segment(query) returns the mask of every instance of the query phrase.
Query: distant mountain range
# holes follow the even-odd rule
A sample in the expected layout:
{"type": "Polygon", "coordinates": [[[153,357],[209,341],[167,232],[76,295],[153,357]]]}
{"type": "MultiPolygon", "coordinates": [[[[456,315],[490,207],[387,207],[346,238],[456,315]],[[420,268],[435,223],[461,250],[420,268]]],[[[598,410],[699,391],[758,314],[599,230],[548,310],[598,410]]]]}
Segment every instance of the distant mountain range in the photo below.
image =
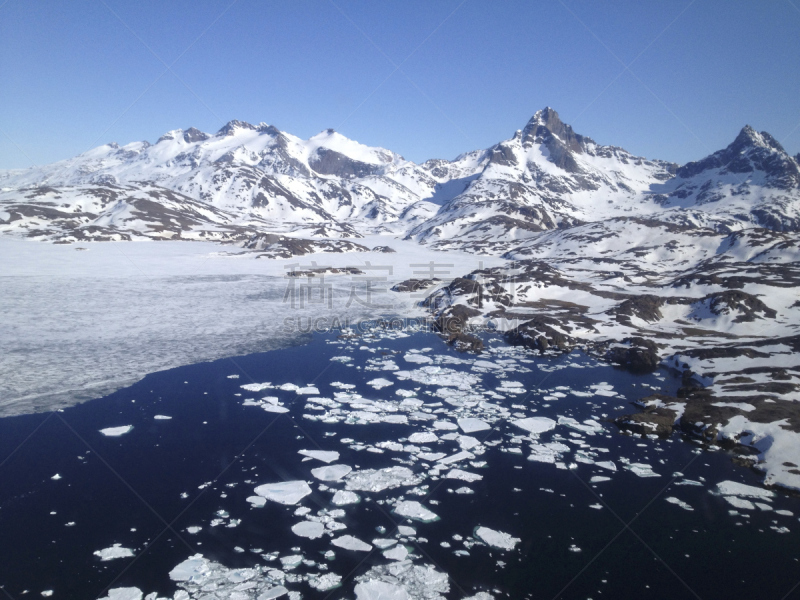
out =
{"type": "Polygon", "coordinates": [[[510,138],[487,149],[466,153],[450,161],[435,158],[418,165],[387,149],[364,146],[329,129],[305,141],[268,125],[231,121],[213,135],[194,129],[168,131],[155,143],[106,144],[71,159],[32,169],[0,172],[0,231],[60,242],[143,238],[245,241],[257,234],[277,233],[312,238],[359,237],[368,233],[393,233],[446,248],[456,246],[490,253],[506,251],[544,231],[632,216],[723,231],[762,227],[777,231],[800,231],[800,155],[792,158],[771,135],[745,127],[728,147],[687,165],[637,157],[620,148],[600,145],[564,124],[554,110],[545,107],[510,138]]]}

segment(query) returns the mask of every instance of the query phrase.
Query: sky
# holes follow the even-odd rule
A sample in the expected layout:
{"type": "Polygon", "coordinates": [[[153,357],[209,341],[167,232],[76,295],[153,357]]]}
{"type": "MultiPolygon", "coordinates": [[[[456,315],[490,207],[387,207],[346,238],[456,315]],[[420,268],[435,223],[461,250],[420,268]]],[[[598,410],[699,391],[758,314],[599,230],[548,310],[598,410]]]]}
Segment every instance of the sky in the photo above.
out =
{"type": "Polygon", "coordinates": [[[413,161],[448,158],[510,138],[537,110],[550,105],[576,130],[600,143],[620,146],[637,155],[685,163],[729,145],[744,124],[769,132],[793,154],[800,152],[800,0],[547,1],[479,0],[396,1],[326,0],[173,0],[169,2],[105,0],[36,1],[0,0],[0,169],[24,168],[65,159],[107,142],[155,141],[166,131],[193,126],[213,134],[230,119],[268,123],[305,139],[329,127],[364,144],[388,148],[413,161]]]}

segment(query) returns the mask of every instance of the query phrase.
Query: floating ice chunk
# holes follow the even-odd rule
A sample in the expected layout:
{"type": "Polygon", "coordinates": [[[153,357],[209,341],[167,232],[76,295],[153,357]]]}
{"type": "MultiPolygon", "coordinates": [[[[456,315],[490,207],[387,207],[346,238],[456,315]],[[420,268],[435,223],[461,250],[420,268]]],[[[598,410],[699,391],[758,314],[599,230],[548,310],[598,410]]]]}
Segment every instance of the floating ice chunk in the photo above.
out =
{"type": "Polygon", "coordinates": [[[263,410],[267,412],[276,413],[281,414],[289,412],[289,409],[283,406],[265,403],[260,405],[263,410]]]}
{"type": "Polygon", "coordinates": [[[403,356],[404,360],[411,363],[420,364],[429,364],[433,362],[433,359],[426,355],[425,354],[408,352],[403,356]]]}
{"type": "Polygon", "coordinates": [[[416,476],[410,468],[399,466],[394,466],[378,470],[368,469],[356,472],[352,472],[347,478],[345,488],[350,491],[359,491],[378,492],[402,486],[417,485],[425,476],[416,476]]]}
{"type": "Polygon", "coordinates": [[[755,506],[753,503],[746,499],[735,496],[722,496],[726,501],[734,507],[738,509],[749,510],[754,510],[755,506]]]}
{"type": "Polygon", "coordinates": [[[272,384],[267,382],[268,383],[258,383],[246,384],[239,387],[242,389],[252,392],[257,392],[261,391],[265,389],[271,388],[274,386],[272,384]]]}
{"type": "Polygon", "coordinates": [[[302,455],[316,459],[329,464],[339,459],[340,454],[336,451],[310,450],[301,450],[297,452],[302,455]]]}
{"type": "Polygon", "coordinates": [[[545,417],[528,417],[530,418],[519,419],[511,421],[512,424],[521,429],[533,434],[537,434],[549,431],[555,428],[557,423],[552,419],[545,417]]]}
{"type": "Polygon", "coordinates": [[[774,492],[766,489],[755,487],[732,481],[724,481],[717,484],[717,490],[724,495],[731,495],[763,499],[768,499],[774,497],[774,492]]]}
{"type": "Polygon", "coordinates": [[[410,435],[408,439],[410,443],[417,444],[434,443],[438,441],[438,436],[431,432],[417,432],[410,435]]]}
{"type": "Polygon", "coordinates": [[[446,453],[440,453],[418,452],[417,457],[421,460],[433,462],[437,461],[447,456],[446,453]]]}
{"type": "Polygon", "coordinates": [[[409,537],[415,536],[417,531],[413,528],[405,525],[399,525],[397,528],[399,535],[409,537]]]}
{"type": "Polygon", "coordinates": [[[345,535],[334,539],[330,542],[336,546],[348,550],[368,552],[372,549],[371,545],[360,540],[350,535],[345,535]]]}
{"type": "Polygon", "coordinates": [[[211,572],[211,568],[208,561],[204,558],[202,554],[196,554],[180,563],[170,571],[169,576],[173,581],[195,581],[200,579],[211,572]]]}
{"type": "Polygon", "coordinates": [[[462,450],[469,450],[476,447],[480,446],[480,441],[474,437],[465,435],[463,435],[458,437],[458,443],[462,450]]]}
{"type": "MultiPolygon", "coordinates": [[[[301,389],[297,385],[290,383],[284,383],[278,388],[284,391],[295,391],[299,389],[301,389]]],[[[250,390],[253,391],[257,391],[255,390],[250,390]]]]}
{"type": "Polygon", "coordinates": [[[54,594],[53,590],[43,590],[40,594],[44,597],[50,597],[54,594]]]}
{"type": "Polygon", "coordinates": [[[468,460],[476,457],[475,455],[467,451],[462,451],[455,454],[438,460],[438,464],[445,465],[456,463],[464,460],[468,460]]]}
{"type": "Polygon", "coordinates": [[[341,465],[333,465],[312,469],[311,472],[314,477],[322,481],[339,481],[353,470],[351,466],[339,464],[341,465]]]}
{"type": "Polygon", "coordinates": [[[108,595],[98,600],[141,600],[143,597],[143,593],[139,588],[133,587],[122,587],[120,588],[116,588],[109,590],[108,595]]]}
{"type": "Polygon", "coordinates": [[[444,476],[449,479],[454,479],[463,481],[470,482],[478,481],[483,479],[482,475],[473,473],[459,469],[452,469],[444,476]]]}
{"type": "Polygon", "coordinates": [[[409,596],[403,587],[386,582],[371,579],[367,581],[357,584],[355,587],[356,600],[409,600],[409,596]]]}
{"type": "Polygon", "coordinates": [[[396,540],[385,538],[377,538],[372,540],[372,544],[380,549],[384,549],[389,548],[397,544],[396,540]]]}
{"type": "Polygon", "coordinates": [[[121,558],[133,557],[134,553],[131,549],[123,547],[118,543],[108,548],[93,552],[93,554],[101,559],[101,561],[108,561],[121,558]]]}
{"type": "Polygon", "coordinates": [[[532,444],[530,447],[532,453],[528,456],[528,460],[539,462],[554,464],[563,454],[570,451],[570,447],[559,442],[552,442],[544,444],[532,444]]]}
{"type": "Polygon", "coordinates": [[[263,592],[258,596],[257,600],[273,600],[280,597],[285,595],[288,593],[288,589],[283,586],[277,586],[267,590],[263,592]]]}
{"type": "Polygon", "coordinates": [[[440,519],[437,515],[425,507],[420,503],[416,501],[400,501],[394,509],[395,514],[411,519],[423,522],[430,522],[440,519]]]}
{"type": "Polygon", "coordinates": [[[608,470],[613,471],[617,471],[617,469],[616,464],[612,461],[603,461],[599,462],[594,462],[595,465],[608,470]]]}
{"type": "Polygon", "coordinates": [[[198,533],[202,530],[202,526],[190,526],[186,528],[186,530],[190,535],[194,535],[198,533]]]}
{"type": "Polygon", "coordinates": [[[383,378],[377,378],[367,382],[367,384],[378,390],[383,389],[381,388],[388,387],[394,385],[394,382],[388,380],[383,378]]]}
{"type": "Polygon", "coordinates": [[[602,504],[596,503],[594,504],[589,505],[590,508],[598,510],[602,510],[603,507],[602,504]]]}
{"type": "Polygon", "coordinates": [[[668,497],[664,499],[670,503],[678,506],[688,511],[693,511],[694,509],[690,505],[683,501],[675,497],[668,497]]]}
{"type": "Polygon", "coordinates": [[[457,420],[458,426],[462,429],[464,433],[471,433],[491,429],[491,426],[483,420],[476,418],[463,418],[457,420]]]}
{"type": "Polygon", "coordinates": [[[311,385],[312,386],[308,386],[295,389],[296,394],[303,395],[317,395],[321,392],[315,386],[311,385]]]}
{"type": "Polygon", "coordinates": [[[163,415],[157,414],[159,415],[155,415],[154,418],[156,420],[171,420],[172,418],[171,416],[163,415]]]}
{"type": "Polygon", "coordinates": [[[401,561],[405,560],[408,556],[408,552],[407,548],[403,545],[398,545],[390,549],[382,551],[383,556],[388,559],[397,561],[401,561]]]}
{"type": "Polygon", "coordinates": [[[439,421],[434,421],[433,426],[435,429],[444,430],[457,430],[458,426],[453,423],[449,421],[437,420],[439,421]]]}
{"type": "Polygon", "coordinates": [[[325,531],[325,527],[322,523],[310,521],[304,521],[294,525],[291,529],[294,534],[300,537],[311,539],[316,539],[322,536],[325,531]]]}
{"type": "Polygon", "coordinates": [[[624,467],[629,470],[638,476],[643,478],[650,477],[660,477],[660,474],[654,472],[651,466],[647,464],[643,463],[630,463],[624,467]]]}
{"type": "Polygon", "coordinates": [[[254,491],[258,495],[278,503],[286,505],[292,505],[296,504],[307,495],[311,494],[312,490],[305,481],[289,481],[270,484],[266,484],[256,487],[254,491]]]}
{"type": "Polygon", "coordinates": [[[284,556],[279,559],[281,563],[284,568],[293,568],[299,566],[303,561],[303,556],[299,554],[294,555],[290,555],[284,556]]]}
{"type": "Polygon", "coordinates": [[[464,598],[463,600],[494,600],[494,596],[486,592],[479,592],[472,596],[464,598]]]}
{"type": "Polygon", "coordinates": [[[572,417],[559,416],[557,424],[566,426],[577,431],[591,435],[602,432],[603,430],[603,426],[597,422],[590,419],[586,420],[580,423],[572,417]]]}
{"type": "Polygon", "coordinates": [[[521,539],[512,537],[511,535],[485,527],[480,526],[475,529],[474,533],[477,538],[492,547],[504,550],[513,550],[517,543],[521,542],[521,539]]]}
{"type": "Polygon", "coordinates": [[[602,476],[594,476],[590,478],[590,482],[593,483],[598,483],[608,481],[612,480],[611,479],[610,477],[602,476]]]}
{"type": "Polygon", "coordinates": [[[333,497],[331,501],[334,505],[338,506],[342,506],[346,505],[353,504],[360,502],[360,497],[353,492],[344,490],[337,490],[333,497]]]}
{"type": "Polygon", "coordinates": [[[450,589],[448,574],[435,570],[432,566],[424,565],[415,565],[408,559],[374,567],[364,574],[356,578],[359,583],[355,586],[356,600],[408,600],[412,599],[443,600],[450,589]]]}
{"type": "Polygon", "coordinates": [[[456,494],[466,495],[475,493],[472,489],[465,486],[457,489],[455,491],[456,494]]]}
{"type": "Polygon", "coordinates": [[[308,581],[309,585],[313,588],[320,591],[327,591],[339,587],[341,584],[342,577],[333,573],[326,573],[311,577],[308,581]]]}
{"type": "Polygon", "coordinates": [[[261,496],[250,496],[245,499],[254,507],[259,508],[265,506],[267,501],[265,497],[261,496]]]}
{"type": "Polygon", "coordinates": [[[51,477],[51,480],[57,481],[63,478],[62,477],[60,474],[59,474],[57,473],[51,477]]]}
{"type": "Polygon", "coordinates": [[[123,435],[129,433],[133,429],[133,425],[127,425],[123,426],[101,429],[99,432],[105,436],[114,437],[123,435]]]}

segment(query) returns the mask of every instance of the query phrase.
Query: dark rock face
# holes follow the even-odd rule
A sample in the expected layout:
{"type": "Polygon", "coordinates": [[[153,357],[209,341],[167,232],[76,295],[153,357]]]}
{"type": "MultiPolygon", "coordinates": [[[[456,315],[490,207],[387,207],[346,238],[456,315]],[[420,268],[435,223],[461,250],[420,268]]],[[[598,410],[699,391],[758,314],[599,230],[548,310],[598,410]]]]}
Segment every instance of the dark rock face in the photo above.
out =
{"type": "Polygon", "coordinates": [[[624,367],[634,372],[652,372],[657,368],[661,360],[658,351],[658,346],[651,340],[639,337],[632,337],[623,339],[622,343],[628,345],[609,348],[606,354],[606,359],[613,363],[624,367]]]}
{"type": "Polygon", "coordinates": [[[459,304],[447,308],[440,314],[435,323],[437,330],[448,336],[452,336],[462,333],[467,328],[469,319],[476,316],[480,315],[481,311],[459,304]]]}
{"type": "Polygon", "coordinates": [[[710,294],[702,300],[708,301],[710,310],[717,315],[728,314],[731,310],[742,312],[733,322],[751,322],[758,318],[762,318],[756,313],[760,313],[766,318],[774,319],[777,315],[776,311],[770,308],[755,296],[741,291],[728,290],[728,291],[710,294]]]}
{"type": "Polygon", "coordinates": [[[655,394],[642,399],[638,403],[646,406],[646,407],[642,412],[625,415],[615,418],[614,422],[620,430],[627,431],[641,435],[656,435],[660,437],[666,437],[671,434],[678,417],[678,411],[665,407],[647,407],[648,404],[658,401],[663,403],[680,402],[680,399],[659,394],[655,394]]]}
{"type": "Polygon", "coordinates": [[[204,141],[210,138],[209,135],[193,127],[192,127],[185,131],[183,137],[184,141],[188,143],[192,143],[200,141],[204,141]]]}
{"type": "Polygon", "coordinates": [[[687,179],[713,169],[721,169],[723,173],[747,174],[757,170],[763,171],[774,185],[787,190],[800,185],[800,165],[787,154],[782,146],[767,132],[758,133],[748,125],[744,127],[734,141],[725,149],[718,151],[699,161],[689,163],[677,169],[677,176],[687,179]]]}
{"type": "Polygon", "coordinates": [[[401,292],[413,292],[422,291],[433,286],[441,280],[435,278],[433,279],[409,279],[394,285],[391,289],[392,291],[401,292]]]}
{"type": "Polygon", "coordinates": [[[363,177],[379,173],[382,168],[378,165],[369,164],[352,159],[342,154],[332,150],[323,148],[319,148],[309,162],[312,169],[319,174],[334,175],[341,177],[363,177]]]}
{"type": "Polygon", "coordinates": [[[507,340],[514,345],[520,345],[537,350],[541,353],[552,347],[568,352],[574,347],[575,341],[569,336],[556,329],[561,325],[558,319],[545,315],[540,315],[506,333],[507,340]]]}
{"type": "Polygon", "coordinates": [[[238,129],[257,130],[257,128],[251,124],[246,122],[236,120],[231,120],[225,125],[217,132],[216,137],[224,137],[229,136],[234,134],[237,128],[238,129]]]}
{"type": "Polygon", "coordinates": [[[396,253],[396,250],[388,246],[377,246],[373,248],[372,249],[373,252],[388,253],[396,253]]]}

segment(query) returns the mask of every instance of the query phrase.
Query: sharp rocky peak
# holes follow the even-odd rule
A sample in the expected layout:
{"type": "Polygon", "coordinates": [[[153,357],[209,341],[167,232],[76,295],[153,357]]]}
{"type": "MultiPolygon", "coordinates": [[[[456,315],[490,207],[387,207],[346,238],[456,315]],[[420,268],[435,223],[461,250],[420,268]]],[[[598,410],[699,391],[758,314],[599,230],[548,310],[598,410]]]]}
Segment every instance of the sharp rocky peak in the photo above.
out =
{"type": "Polygon", "coordinates": [[[571,126],[562,122],[557,112],[548,106],[543,109],[537,111],[527,124],[522,133],[523,144],[528,145],[535,142],[546,143],[553,135],[567,149],[581,154],[585,149],[585,145],[593,141],[589,138],[575,133],[571,126]]]}

